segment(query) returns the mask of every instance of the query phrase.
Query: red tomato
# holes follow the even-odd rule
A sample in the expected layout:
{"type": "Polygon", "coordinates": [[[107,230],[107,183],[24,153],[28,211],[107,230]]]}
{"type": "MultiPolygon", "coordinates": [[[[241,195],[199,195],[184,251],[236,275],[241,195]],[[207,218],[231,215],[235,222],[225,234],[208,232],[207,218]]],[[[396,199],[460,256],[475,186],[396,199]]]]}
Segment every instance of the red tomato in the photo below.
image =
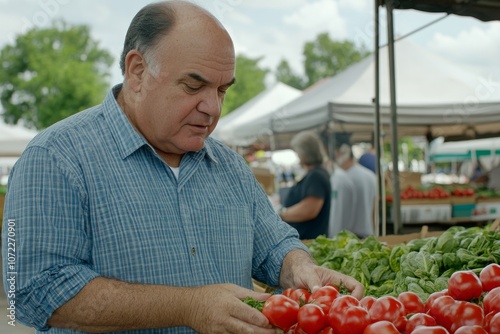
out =
{"type": "Polygon", "coordinates": [[[453,318],[455,314],[455,305],[456,301],[452,297],[448,296],[441,296],[434,300],[431,307],[427,313],[436,320],[436,323],[441,326],[448,328],[450,328],[453,324],[454,319],[453,318]]]}
{"type": "Polygon", "coordinates": [[[324,286],[319,288],[313,292],[311,294],[309,300],[311,302],[315,302],[313,301],[320,297],[326,296],[330,297],[332,300],[340,296],[340,294],[336,288],[330,285],[326,285],[324,286]]]}
{"type": "Polygon", "coordinates": [[[306,304],[299,308],[297,317],[298,325],[306,334],[316,334],[328,325],[328,321],[323,310],[319,305],[313,304],[306,304]]]}
{"type": "Polygon", "coordinates": [[[463,326],[459,328],[455,331],[455,334],[488,334],[488,332],[480,326],[476,325],[472,326],[463,326]]]}
{"type": "Polygon", "coordinates": [[[382,334],[380,333],[389,334],[400,334],[400,333],[392,322],[386,320],[382,320],[371,324],[366,327],[363,333],[364,334],[382,334]]]}
{"type": "Polygon", "coordinates": [[[369,311],[369,315],[372,321],[375,322],[385,320],[392,322],[396,321],[400,317],[405,315],[405,309],[403,304],[399,300],[394,297],[390,296],[384,296],[377,299],[373,304],[369,311]]]}
{"type": "Polygon", "coordinates": [[[449,333],[444,327],[440,326],[419,326],[411,333],[414,334],[449,334],[449,333]]]}
{"type": "Polygon", "coordinates": [[[483,291],[487,292],[497,287],[500,287],[500,265],[495,263],[491,263],[482,269],[479,275],[479,277],[482,283],[483,289],[483,291]]]}
{"type": "Polygon", "coordinates": [[[374,302],[375,302],[376,298],[372,296],[364,296],[360,301],[360,305],[368,310],[370,310],[370,309],[374,302]]]}
{"type": "Polygon", "coordinates": [[[473,299],[478,298],[481,296],[483,289],[481,281],[477,275],[472,271],[466,270],[458,271],[453,273],[449,279],[448,283],[448,287],[449,295],[456,300],[469,301],[473,299]]]}
{"type": "Polygon", "coordinates": [[[489,328],[490,322],[492,318],[496,313],[495,312],[491,312],[486,315],[485,314],[484,323],[484,328],[488,333],[490,330],[490,326],[489,328]]]}
{"type": "Polygon", "coordinates": [[[437,323],[447,328],[451,332],[449,333],[454,333],[457,329],[463,326],[482,326],[484,322],[484,315],[483,310],[479,305],[468,302],[462,301],[456,301],[454,305],[450,309],[454,314],[450,317],[447,322],[451,322],[451,325],[441,323],[436,319],[437,323]]]}
{"type": "Polygon", "coordinates": [[[337,334],[333,329],[332,327],[328,326],[327,327],[323,329],[323,330],[318,333],[319,334],[337,334]]]}
{"type": "Polygon", "coordinates": [[[302,305],[309,302],[309,298],[311,294],[310,292],[305,289],[299,289],[301,288],[295,289],[289,288],[285,290],[284,290],[282,294],[294,300],[300,304],[298,305],[302,305]]]}
{"type": "Polygon", "coordinates": [[[330,285],[326,285],[314,291],[309,298],[309,302],[316,304],[322,307],[325,314],[328,314],[330,307],[333,302],[340,294],[336,288],[330,285]]]}
{"type": "Polygon", "coordinates": [[[425,309],[425,312],[428,312],[430,309],[434,300],[435,300],[440,297],[448,295],[448,290],[445,290],[441,291],[435,292],[431,294],[430,295],[424,305],[425,309]]]}
{"type": "Polygon", "coordinates": [[[277,294],[269,297],[265,302],[263,306],[262,312],[268,319],[270,323],[274,326],[286,331],[296,323],[297,323],[297,316],[299,309],[299,305],[297,302],[290,298],[281,294],[277,294]]]}
{"type": "Polygon", "coordinates": [[[290,328],[286,333],[287,334],[307,334],[297,325],[299,324],[296,324],[291,327],[290,328]]]}
{"type": "Polygon", "coordinates": [[[328,314],[328,319],[331,327],[339,334],[362,334],[366,326],[371,322],[367,310],[360,306],[359,301],[354,297],[350,295],[342,295],[334,300],[328,314]]]}
{"type": "Polygon", "coordinates": [[[396,319],[393,323],[398,331],[402,333],[405,331],[408,320],[406,316],[400,316],[400,317],[396,319]]]}
{"type": "Polygon", "coordinates": [[[490,334],[500,334],[500,313],[496,313],[489,321],[487,325],[487,329],[489,333],[490,334]]]}
{"type": "Polygon", "coordinates": [[[405,334],[411,334],[416,327],[419,326],[436,326],[437,324],[435,319],[429,315],[424,313],[414,313],[408,320],[405,329],[405,334]]]}
{"type": "Polygon", "coordinates": [[[405,311],[405,315],[416,313],[423,313],[425,308],[423,301],[421,299],[416,293],[412,292],[402,292],[398,297],[397,299],[404,305],[405,311]]]}
{"type": "Polygon", "coordinates": [[[485,314],[487,314],[491,312],[500,312],[500,287],[498,287],[493,289],[487,293],[483,300],[483,306],[485,314]]]}

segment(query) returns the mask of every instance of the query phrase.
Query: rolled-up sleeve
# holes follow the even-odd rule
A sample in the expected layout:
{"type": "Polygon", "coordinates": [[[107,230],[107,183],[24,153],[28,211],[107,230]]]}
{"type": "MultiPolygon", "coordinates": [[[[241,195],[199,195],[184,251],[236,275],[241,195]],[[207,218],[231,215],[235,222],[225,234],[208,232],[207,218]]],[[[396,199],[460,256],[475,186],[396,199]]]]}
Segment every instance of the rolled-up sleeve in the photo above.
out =
{"type": "Polygon", "coordinates": [[[301,249],[307,252],[307,248],[300,240],[297,230],[281,220],[279,216],[274,210],[267,196],[260,185],[255,181],[253,187],[255,194],[256,201],[254,209],[256,225],[255,233],[257,234],[255,238],[254,267],[253,277],[258,280],[270,286],[277,287],[279,283],[280,274],[284,258],[291,251],[295,249],[301,249]]]}
{"type": "Polygon", "coordinates": [[[99,275],[91,267],[91,249],[90,226],[86,218],[85,189],[76,165],[72,165],[70,161],[43,147],[32,146],[27,149],[12,170],[5,202],[2,237],[3,273],[5,289],[8,293],[14,276],[15,290],[10,296],[16,308],[16,320],[39,330],[48,330],[47,321],[55,310],[72,298],[90,281],[99,275]],[[15,252],[9,251],[6,245],[15,244],[15,252]]]}

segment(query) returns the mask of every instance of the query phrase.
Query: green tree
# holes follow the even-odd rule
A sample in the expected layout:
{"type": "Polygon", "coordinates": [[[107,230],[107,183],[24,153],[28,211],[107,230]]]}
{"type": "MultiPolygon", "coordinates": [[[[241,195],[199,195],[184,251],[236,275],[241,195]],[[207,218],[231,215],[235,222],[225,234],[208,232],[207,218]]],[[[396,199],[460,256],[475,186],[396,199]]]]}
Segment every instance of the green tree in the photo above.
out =
{"type": "Polygon", "coordinates": [[[225,98],[222,110],[222,117],[239,107],[260,93],[266,88],[265,81],[266,76],[270,71],[267,69],[260,68],[258,64],[263,57],[253,59],[240,54],[236,58],[236,82],[228,91],[225,98]]]}
{"type": "Polygon", "coordinates": [[[306,42],[303,48],[304,64],[304,69],[305,77],[295,74],[286,60],[282,60],[279,64],[276,71],[276,79],[295,88],[304,89],[316,83],[321,79],[334,76],[351,65],[359,61],[371,53],[363,47],[357,47],[352,41],[335,41],[330,39],[328,33],[322,33],[317,36],[315,40],[306,42]]]}
{"type": "Polygon", "coordinates": [[[358,62],[370,53],[362,47],[358,49],[352,41],[335,41],[331,39],[327,33],[322,33],[317,36],[316,40],[308,42],[304,45],[303,54],[305,58],[304,66],[307,79],[307,86],[311,85],[323,78],[334,76],[351,65],[358,62]]]}
{"type": "Polygon", "coordinates": [[[41,29],[34,28],[21,35],[17,36],[14,45],[7,45],[0,52],[0,101],[3,108],[3,117],[7,123],[16,123],[22,119],[27,126],[43,129],[58,121],[86,108],[100,103],[110,86],[108,82],[110,74],[109,69],[114,60],[109,52],[99,47],[99,43],[91,38],[89,27],[84,25],[71,26],[62,21],[55,21],[50,27],[41,29]]]}
{"type": "Polygon", "coordinates": [[[277,68],[276,73],[276,78],[277,80],[290,86],[301,90],[306,87],[306,80],[301,76],[295,73],[286,60],[282,59],[277,68]]]}

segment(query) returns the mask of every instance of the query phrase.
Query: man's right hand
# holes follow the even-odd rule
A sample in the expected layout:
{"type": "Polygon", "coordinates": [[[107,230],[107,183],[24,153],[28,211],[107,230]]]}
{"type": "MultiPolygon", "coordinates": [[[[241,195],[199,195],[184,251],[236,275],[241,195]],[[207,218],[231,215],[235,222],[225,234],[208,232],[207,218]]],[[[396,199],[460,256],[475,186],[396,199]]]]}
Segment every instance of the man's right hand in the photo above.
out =
{"type": "Polygon", "coordinates": [[[191,289],[186,297],[190,299],[188,304],[189,312],[186,316],[187,325],[195,330],[199,333],[220,333],[259,334],[274,334],[276,331],[272,327],[266,317],[259,311],[242,302],[245,297],[250,297],[262,301],[268,298],[270,295],[265,293],[261,293],[246,289],[233,284],[214,284],[191,289]]]}

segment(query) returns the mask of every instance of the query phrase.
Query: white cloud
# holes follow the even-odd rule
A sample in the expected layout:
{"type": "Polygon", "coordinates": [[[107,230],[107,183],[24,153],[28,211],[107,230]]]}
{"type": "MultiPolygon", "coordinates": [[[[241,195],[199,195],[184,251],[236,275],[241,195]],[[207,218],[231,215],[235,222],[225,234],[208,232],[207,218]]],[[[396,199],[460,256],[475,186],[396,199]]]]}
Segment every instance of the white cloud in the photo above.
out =
{"type": "Polygon", "coordinates": [[[495,22],[482,27],[474,26],[468,29],[466,28],[454,36],[450,34],[445,34],[439,32],[435,33],[429,44],[432,49],[441,54],[449,58],[462,62],[474,65],[496,66],[497,68],[500,64],[499,58],[500,52],[500,23],[495,22]]]}
{"type": "Polygon", "coordinates": [[[330,0],[321,0],[311,3],[307,3],[292,14],[285,16],[283,21],[286,25],[297,28],[299,34],[308,38],[315,37],[318,33],[327,31],[330,32],[331,37],[337,39],[343,39],[347,37],[347,30],[346,23],[339,11],[338,5],[330,0]]]}
{"type": "Polygon", "coordinates": [[[361,12],[369,10],[373,7],[374,7],[373,2],[374,1],[360,0],[338,0],[339,6],[342,8],[350,9],[361,12]]]}

